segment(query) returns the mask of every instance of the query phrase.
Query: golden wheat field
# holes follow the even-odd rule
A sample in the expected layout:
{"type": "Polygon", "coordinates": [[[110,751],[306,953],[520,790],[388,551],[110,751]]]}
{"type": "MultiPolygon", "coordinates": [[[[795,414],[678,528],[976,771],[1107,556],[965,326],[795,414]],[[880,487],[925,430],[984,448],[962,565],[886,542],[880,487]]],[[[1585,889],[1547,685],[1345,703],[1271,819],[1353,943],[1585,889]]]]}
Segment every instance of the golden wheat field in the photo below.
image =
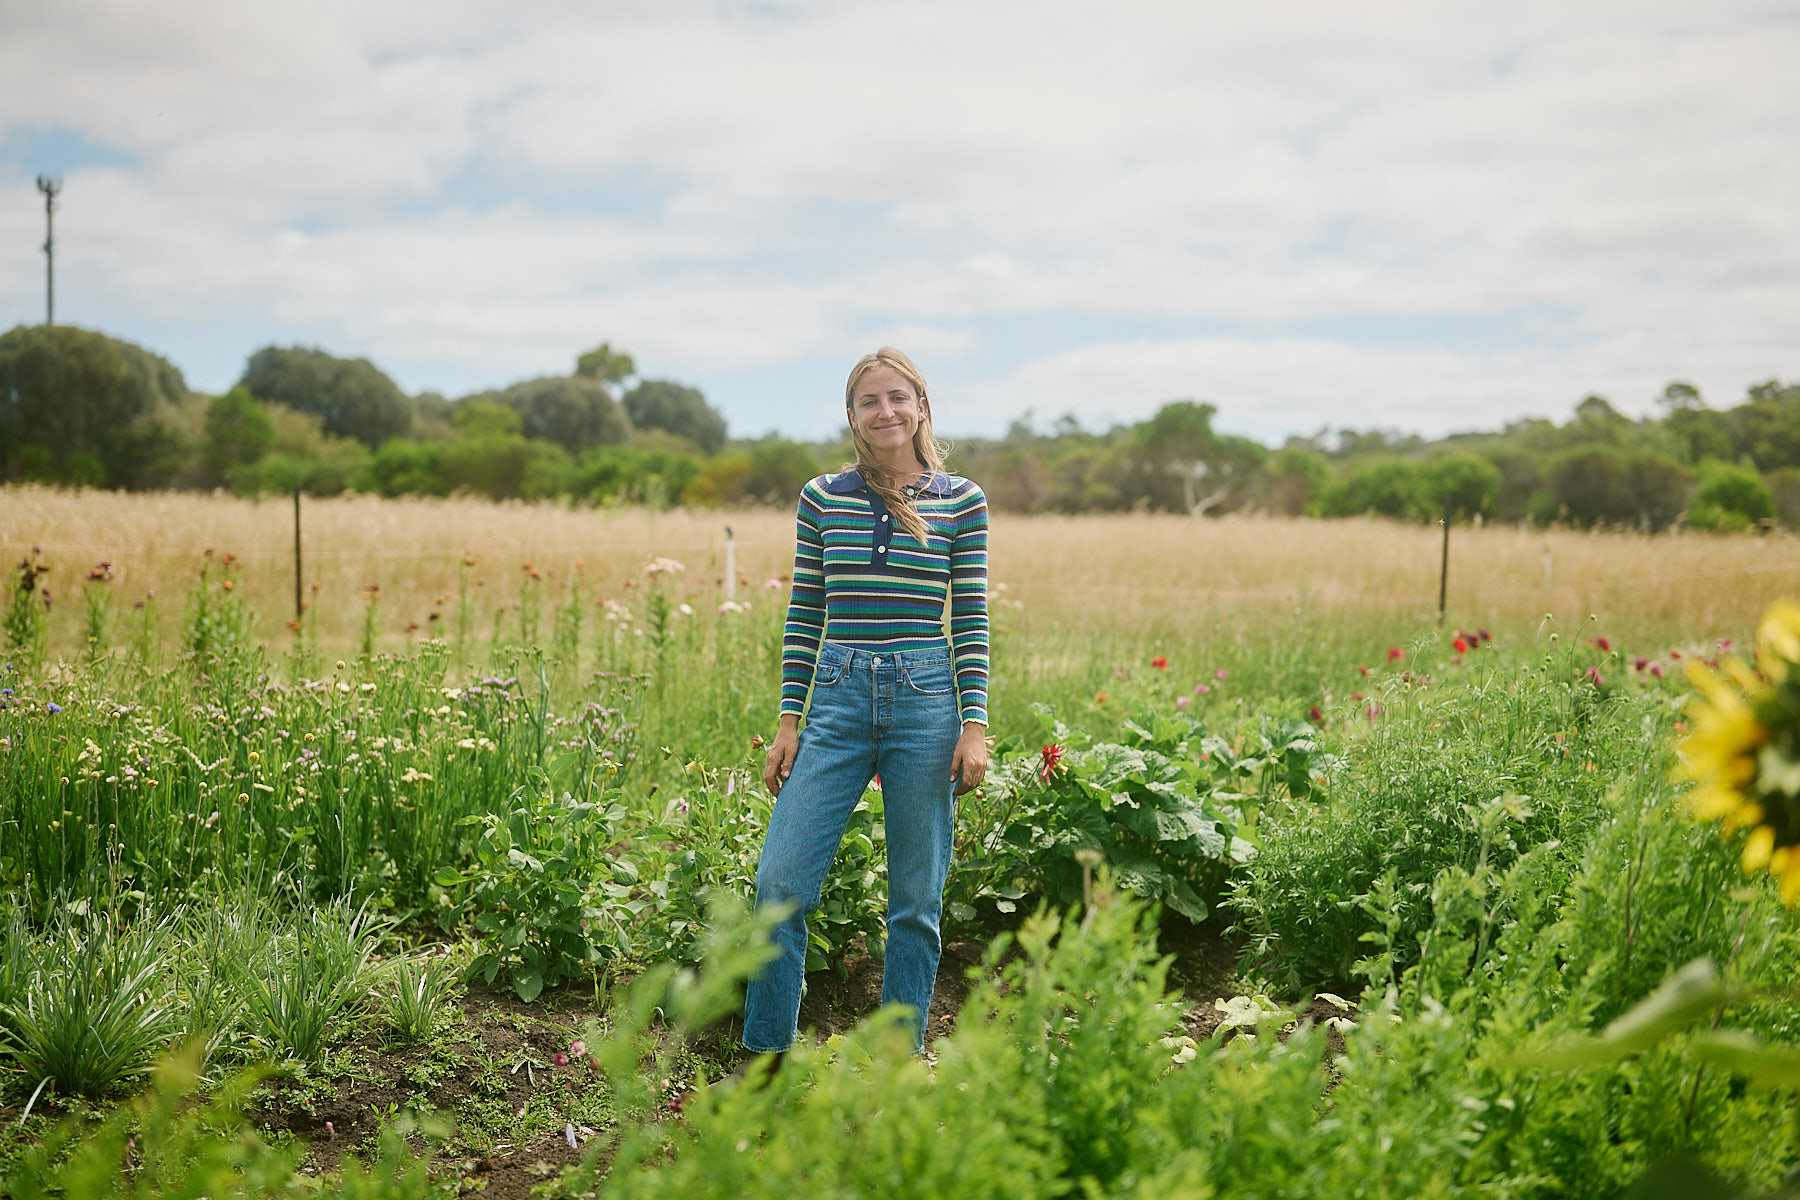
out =
{"type": "MultiPolygon", "coordinates": [[[[1377,520],[1314,520],[1251,516],[1195,519],[1172,515],[1026,516],[994,514],[990,573],[1010,619],[1039,634],[1141,631],[1167,637],[1211,627],[1224,614],[1243,620],[1339,614],[1356,622],[1426,622],[1436,615],[1441,530],[1377,520]]],[[[546,607],[557,603],[578,563],[590,601],[628,593],[654,555],[685,563],[677,588],[698,603],[723,595],[728,527],[734,533],[738,599],[779,603],[792,545],[792,515],[784,510],[650,511],[450,499],[349,497],[304,500],[302,514],[303,579],[323,644],[348,643],[360,636],[363,589],[379,583],[383,629],[396,646],[435,610],[447,621],[465,558],[480,634],[516,599],[528,565],[539,569],[546,607]]],[[[1492,526],[1451,531],[1448,620],[1511,629],[1539,625],[1548,612],[1569,629],[1593,612],[1615,634],[1698,637],[1743,632],[1774,597],[1800,594],[1800,538],[1780,533],[1736,536],[1525,530],[1492,526]]],[[[154,588],[163,620],[170,623],[207,550],[237,556],[240,586],[271,643],[284,635],[294,607],[294,514],[291,499],[251,501],[220,494],[104,492],[17,486],[0,489],[0,549],[12,565],[36,545],[49,565],[55,642],[72,646],[83,580],[94,563],[111,562],[118,600],[127,604],[154,588]]]]}

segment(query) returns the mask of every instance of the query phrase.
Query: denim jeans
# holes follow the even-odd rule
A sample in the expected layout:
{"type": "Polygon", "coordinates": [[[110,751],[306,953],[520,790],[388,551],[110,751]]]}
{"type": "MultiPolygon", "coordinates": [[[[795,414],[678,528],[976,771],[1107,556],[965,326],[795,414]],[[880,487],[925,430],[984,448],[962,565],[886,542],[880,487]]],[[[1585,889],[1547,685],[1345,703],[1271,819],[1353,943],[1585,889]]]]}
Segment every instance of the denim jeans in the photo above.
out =
{"type": "Polygon", "coordinates": [[[941,951],[940,920],[953,840],[955,784],[949,771],[962,726],[949,646],[879,653],[826,642],[821,646],[807,719],[789,778],[782,785],[767,831],[756,879],[758,908],[785,903],[794,909],[772,932],[779,955],[748,985],[743,1046],[753,1052],[784,1051],[796,1036],[807,943],[806,916],[819,905],[822,884],[853,812],[873,774],[880,774],[888,865],[887,934],[883,965],[883,1002],[911,1006],[915,1050],[921,1049],[941,951]]]}

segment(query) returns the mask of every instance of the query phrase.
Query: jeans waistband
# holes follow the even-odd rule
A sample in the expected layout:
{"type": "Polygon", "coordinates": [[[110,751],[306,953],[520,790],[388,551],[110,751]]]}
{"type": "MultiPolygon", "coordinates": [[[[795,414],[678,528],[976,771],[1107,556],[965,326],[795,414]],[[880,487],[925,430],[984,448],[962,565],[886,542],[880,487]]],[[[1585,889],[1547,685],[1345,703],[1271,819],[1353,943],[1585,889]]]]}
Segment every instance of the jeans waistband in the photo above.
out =
{"type": "Polygon", "coordinates": [[[899,649],[856,647],[824,640],[820,646],[819,661],[842,664],[846,670],[865,668],[873,669],[878,666],[913,667],[929,664],[947,664],[951,662],[951,652],[947,641],[933,646],[899,649]]]}

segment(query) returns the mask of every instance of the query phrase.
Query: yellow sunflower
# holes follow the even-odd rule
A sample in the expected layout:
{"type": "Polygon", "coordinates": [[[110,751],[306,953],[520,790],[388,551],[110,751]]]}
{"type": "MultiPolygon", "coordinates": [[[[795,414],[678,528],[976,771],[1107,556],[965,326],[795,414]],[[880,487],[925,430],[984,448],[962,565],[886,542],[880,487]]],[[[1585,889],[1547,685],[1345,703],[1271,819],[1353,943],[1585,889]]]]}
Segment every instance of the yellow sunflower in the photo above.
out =
{"type": "Polygon", "coordinates": [[[1698,694],[1688,701],[1689,730],[1679,743],[1675,778],[1694,784],[1686,803],[1696,820],[1720,822],[1723,835],[1749,830],[1741,855],[1745,873],[1767,871],[1778,880],[1782,899],[1790,908],[1800,901],[1800,674],[1788,670],[1800,657],[1800,604],[1783,601],[1768,609],[1758,628],[1757,668],[1731,656],[1713,666],[1690,662],[1686,675],[1698,694]]]}

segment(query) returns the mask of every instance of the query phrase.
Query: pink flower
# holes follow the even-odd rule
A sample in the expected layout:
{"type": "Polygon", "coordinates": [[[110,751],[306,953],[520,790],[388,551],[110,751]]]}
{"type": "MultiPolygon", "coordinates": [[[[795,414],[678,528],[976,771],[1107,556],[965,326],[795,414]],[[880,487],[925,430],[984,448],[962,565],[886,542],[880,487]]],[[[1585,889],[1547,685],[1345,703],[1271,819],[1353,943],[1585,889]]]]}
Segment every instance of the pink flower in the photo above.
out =
{"type": "Polygon", "coordinates": [[[1637,656],[1634,660],[1634,669],[1641,672],[1647,669],[1650,661],[1647,656],[1637,656]]]}
{"type": "Polygon", "coordinates": [[[1387,652],[1386,657],[1388,662],[1404,661],[1405,655],[1403,649],[1396,647],[1390,647],[1387,652]]]}
{"type": "Polygon", "coordinates": [[[1597,667],[1591,667],[1587,669],[1586,676],[1596,687],[1605,687],[1605,678],[1597,667]]]}
{"type": "Polygon", "coordinates": [[[577,1059],[586,1056],[587,1052],[587,1048],[584,1041],[576,1040],[569,1046],[569,1054],[577,1059]]]}
{"type": "Polygon", "coordinates": [[[1190,697],[1184,695],[1176,698],[1175,705],[1177,709],[1184,709],[1190,704],[1190,697]]]}
{"type": "Polygon", "coordinates": [[[1732,650],[1734,644],[1732,639],[1728,638],[1719,638],[1717,642],[1720,652],[1728,652],[1732,650]]]}
{"type": "Polygon", "coordinates": [[[1064,749],[1060,744],[1052,743],[1043,746],[1041,753],[1041,760],[1038,772],[1040,778],[1046,783],[1064,770],[1062,761],[1065,753],[1064,749]]]}
{"type": "Polygon", "coordinates": [[[561,1067],[567,1065],[568,1059],[564,1052],[558,1051],[553,1054],[552,1061],[555,1066],[561,1067]]]}
{"type": "Polygon", "coordinates": [[[1590,639],[1590,643],[1603,652],[1610,652],[1612,648],[1610,641],[1605,636],[1601,636],[1590,639]]]}
{"type": "Polygon", "coordinates": [[[1221,680],[1228,678],[1228,671],[1223,668],[1217,668],[1214,673],[1216,679],[1221,680]]]}
{"type": "Polygon", "coordinates": [[[1195,686],[1194,693],[1196,696],[1208,694],[1213,689],[1208,685],[1200,684],[1195,686]]]}
{"type": "Polygon", "coordinates": [[[1660,663],[1652,662],[1649,667],[1649,673],[1654,677],[1659,679],[1662,678],[1664,673],[1660,663]]]}

